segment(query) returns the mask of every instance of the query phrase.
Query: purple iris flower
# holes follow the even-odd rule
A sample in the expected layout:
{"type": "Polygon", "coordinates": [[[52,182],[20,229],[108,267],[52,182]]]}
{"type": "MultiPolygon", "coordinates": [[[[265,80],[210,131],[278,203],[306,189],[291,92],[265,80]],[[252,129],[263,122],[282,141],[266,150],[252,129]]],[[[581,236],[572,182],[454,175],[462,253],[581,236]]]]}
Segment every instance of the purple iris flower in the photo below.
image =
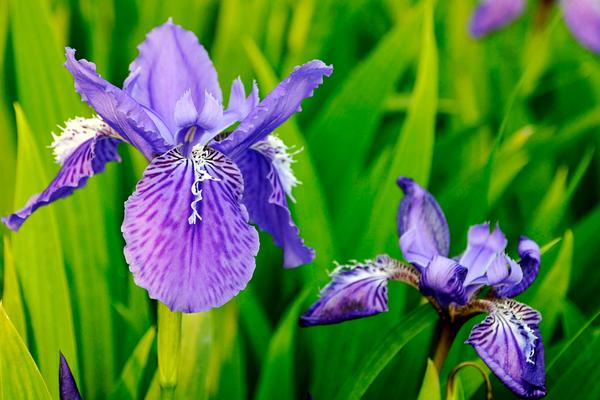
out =
{"type": "Polygon", "coordinates": [[[2,220],[7,226],[16,231],[36,209],[68,195],[85,184],[89,177],[103,171],[107,162],[119,160],[117,144],[125,141],[138,149],[150,162],[136,188],[126,203],[122,230],[125,241],[125,257],[136,283],[147,290],[151,298],[158,299],[175,311],[199,312],[223,305],[247,285],[255,269],[255,257],[259,249],[258,234],[250,221],[271,234],[276,244],[284,249],[284,267],[294,267],[313,261],[314,251],[305,245],[291,217],[287,197],[298,182],[291,171],[293,153],[272,131],[301,109],[300,103],[333,72],[331,67],[316,59],[298,67],[260,102],[256,82],[247,97],[240,78],[233,82],[227,108],[223,108],[217,74],[207,53],[194,34],[169,21],[149,33],[139,48],[139,55],[130,66],[130,74],[121,90],[96,73],[95,65],[85,60],[77,60],[73,49],[67,48],[65,65],[74,77],[76,90],[98,115],[92,118],[77,118],[67,121],[61,136],[56,136],[53,146],[56,159],[62,166],[56,177],[44,191],[32,197],[23,208],[2,220]],[[226,130],[238,124],[231,132],[226,130]]]}
{"type": "Polygon", "coordinates": [[[75,380],[66,359],[62,353],[60,353],[59,370],[59,382],[60,400],[81,400],[81,396],[79,391],[75,380]]]}
{"type": "Polygon", "coordinates": [[[539,271],[540,261],[540,248],[532,239],[521,237],[518,248],[520,261],[514,261],[504,252],[508,241],[498,226],[491,229],[488,223],[472,226],[469,230],[467,248],[461,256],[449,258],[450,237],[446,219],[438,203],[430,193],[409,178],[400,177],[397,182],[405,194],[400,204],[398,214],[399,243],[404,257],[411,265],[405,264],[386,255],[382,255],[362,263],[340,266],[332,272],[332,281],[322,290],[320,298],[300,319],[301,326],[330,324],[377,314],[388,310],[387,284],[390,279],[402,281],[420,290],[438,311],[445,322],[452,324],[461,324],[478,313],[488,313],[487,317],[474,327],[466,343],[471,344],[500,380],[520,397],[539,398],[546,394],[545,381],[544,350],[539,327],[541,316],[537,311],[512,299],[530,286],[539,271]]]}
{"type": "MultiPolygon", "coordinates": [[[[582,46],[596,53],[600,53],[600,3],[596,0],[559,0],[566,23],[574,37],[579,41],[582,46]]],[[[482,0],[472,15],[469,28],[471,35],[478,38],[501,29],[515,20],[523,14],[526,4],[525,0],[482,0]]],[[[541,9],[548,7],[553,0],[539,0],[541,9]]]]}

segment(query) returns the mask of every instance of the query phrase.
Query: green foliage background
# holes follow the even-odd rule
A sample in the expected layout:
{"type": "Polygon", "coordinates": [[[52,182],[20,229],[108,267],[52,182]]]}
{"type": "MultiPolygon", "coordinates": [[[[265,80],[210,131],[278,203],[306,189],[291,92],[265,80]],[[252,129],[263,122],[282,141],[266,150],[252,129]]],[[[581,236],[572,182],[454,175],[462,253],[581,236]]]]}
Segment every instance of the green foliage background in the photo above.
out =
{"type": "MultiPolygon", "coordinates": [[[[303,149],[293,167],[303,184],[295,189],[294,215],[308,244],[318,251],[314,264],[283,271],[281,253],[264,234],[255,277],[243,294],[221,309],[183,317],[182,364],[176,396],[182,399],[303,399],[309,391],[315,399],[390,398],[435,398],[452,367],[464,360],[478,360],[474,351],[463,343],[470,325],[462,330],[441,372],[426,363],[437,316],[416,293],[398,284],[390,284],[390,313],[335,326],[299,329],[296,318],[314,300],[335,260],[363,259],[385,252],[399,258],[394,214],[401,196],[394,178],[408,174],[429,187],[446,212],[452,235],[452,254],[463,250],[469,224],[498,220],[509,237],[512,255],[522,232],[547,246],[538,280],[521,298],[542,312],[550,398],[600,398],[600,337],[596,317],[600,308],[598,257],[600,229],[600,159],[594,149],[600,144],[600,59],[578,46],[566,28],[557,6],[545,21],[536,17],[537,2],[530,2],[526,16],[507,29],[480,42],[467,35],[468,18],[477,1],[341,0],[112,0],[0,0],[0,214],[6,215],[46,185],[58,169],[48,148],[52,132],[69,117],[92,114],[73,91],[72,79],[63,67],[63,47],[67,44],[95,63],[103,77],[120,84],[146,32],[170,18],[196,33],[214,60],[224,89],[239,74],[247,83],[256,78],[263,96],[296,65],[317,57],[335,66],[334,75],[303,104],[304,111],[276,131],[285,142],[303,149]]],[[[73,196],[38,211],[16,235],[3,228],[0,323],[0,399],[58,398],[58,350],[67,356],[85,399],[157,398],[155,326],[155,305],[134,285],[122,255],[122,205],[142,173],[145,161],[122,145],[122,159],[73,196]]],[[[483,397],[481,376],[467,369],[459,373],[459,398],[483,397]]],[[[506,399],[513,396],[493,377],[495,396],[506,399]]]]}

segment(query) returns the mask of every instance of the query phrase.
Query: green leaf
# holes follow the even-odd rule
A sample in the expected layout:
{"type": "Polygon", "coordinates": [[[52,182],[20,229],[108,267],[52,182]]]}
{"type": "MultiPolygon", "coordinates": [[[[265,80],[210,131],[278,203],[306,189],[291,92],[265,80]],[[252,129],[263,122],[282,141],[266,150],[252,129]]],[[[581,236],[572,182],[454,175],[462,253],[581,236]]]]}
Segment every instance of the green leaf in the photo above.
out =
{"type": "Polygon", "coordinates": [[[411,340],[418,335],[435,322],[435,313],[429,304],[424,304],[402,317],[398,323],[381,339],[374,340],[375,345],[373,349],[367,354],[356,373],[348,377],[344,383],[340,388],[336,398],[340,400],[346,400],[360,399],[378,375],[402,348],[411,340]]]}
{"type": "Polygon", "coordinates": [[[21,292],[14,264],[14,261],[12,253],[12,247],[7,236],[4,236],[4,286],[2,294],[2,302],[6,311],[10,316],[21,338],[26,342],[27,338],[26,317],[21,292]]]}
{"type": "Polygon", "coordinates": [[[126,363],[122,371],[119,379],[114,389],[108,398],[115,399],[137,399],[141,398],[141,386],[144,372],[148,365],[149,359],[156,334],[155,330],[152,326],[144,335],[141,339],[126,363]]]}
{"type": "MultiPolygon", "coordinates": [[[[0,347],[2,350],[2,357],[0,357],[0,399],[6,400],[17,399],[50,399],[52,398],[34,361],[29,353],[25,344],[20,337],[5,311],[0,301],[0,347]]],[[[59,353],[57,352],[54,357],[57,367],[59,362],[59,353]]],[[[58,381],[58,371],[53,380],[58,381]]]]}
{"type": "Polygon", "coordinates": [[[438,93],[438,63],[433,21],[433,1],[426,1],[424,9],[424,17],[420,57],[413,97],[406,120],[403,125],[392,155],[385,180],[381,184],[381,188],[378,192],[362,243],[362,247],[368,247],[369,252],[380,251],[387,251],[397,248],[396,240],[392,232],[396,232],[395,221],[395,213],[402,194],[395,184],[396,178],[400,175],[411,177],[422,185],[426,187],[429,180],[434,144],[434,133],[438,93]]]}
{"type": "MultiPolygon", "coordinates": [[[[58,394],[58,355],[61,350],[67,359],[72,360],[70,365],[74,375],[78,376],[78,368],[72,312],[63,256],[56,218],[51,207],[45,207],[32,216],[12,238],[15,268],[22,291],[32,336],[28,338],[34,350],[33,354],[53,396],[58,394]]],[[[38,148],[20,107],[16,106],[17,124],[19,137],[16,185],[16,204],[21,206],[31,194],[36,193],[49,182],[47,178],[38,152],[38,148]]]]}
{"type": "Polygon", "coordinates": [[[541,329],[544,337],[550,338],[560,315],[569,286],[572,265],[573,247],[573,235],[570,230],[565,233],[560,251],[553,265],[545,276],[534,295],[531,301],[531,305],[539,311],[543,317],[541,325],[541,329]]]}
{"type": "Polygon", "coordinates": [[[420,391],[418,396],[418,400],[441,400],[441,391],[439,378],[439,374],[434,364],[431,359],[428,359],[427,366],[420,391]]]}
{"type": "Polygon", "coordinates": [[[260,400],[279,399],[288,399],[293,398],[295,393],[294,380],[294,353],[295,335],[298,318],[301,312],[301,308],[310,292],[310,290],[304,290],[295,300],[289,308],[286,313],[271,339],[266,357],[262,367],[255,398],[260,400]],[[276,385],[272,384],[277,381],[276,385]]]}

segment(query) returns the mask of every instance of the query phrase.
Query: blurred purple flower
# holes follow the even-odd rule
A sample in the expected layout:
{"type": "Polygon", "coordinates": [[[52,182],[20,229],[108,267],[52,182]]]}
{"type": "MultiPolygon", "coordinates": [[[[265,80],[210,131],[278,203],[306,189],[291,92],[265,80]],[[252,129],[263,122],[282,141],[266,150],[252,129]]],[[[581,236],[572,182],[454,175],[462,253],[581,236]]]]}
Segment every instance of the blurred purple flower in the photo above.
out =
{"type": "MultiPolygon", "coordinates": [[[[572,33],[582,46],[596,53],[600,53],[600,3],[596,0],[559,0],[566,23],[572,33]]],[[[525,7],[525,0],[482,0],[471,17],[469,29],[472,36],[478,38],[498,30],[509,24],[523,14],[525,7]]],[[[540,1],[540,7],[550,7],[550,1],[540,1]]]]}
{"type": "Polygon", "coordinates": [[[70,369],[66,359],[62,353],[60,353],[59,370],[59,382],[60,400],[81,400],[81,396],[77,387],[77,385],[70,369]]]}
{"type": "Polygon", "coordinates": [[[131,65],[123,90],[109,83],[96,73],[95,65],[85,60],[76,60],[73,49],[67,48],[66,67],[74,77],[76,90],[99,116],[87,119],[79,118],[68,121],[53,145],[56,159],[62,166],[56,177],[43,192],[32,197],[23,208],[2,220],[7,226],[16,231],[36,209],[68,195],[85,184],[89,177],[103,171],[107,162],[119,160],[117,144],[125,141],[138,149],[150,162],[136,188],[125,204],[125,215],[122,230],[126,242],[125,256],[136,283],[175,311],[194,312],[204,311],[224,304],[244,288],[252,276],[259,246],[257,231],[247,222],[252,221],[272,235],[276,244],[284,249],[284,267],[294,267],[313,261],[314,251],[304,245],[288,208],[287,197],[298,182],[291,171],[292,152],[272,131],[300,110],[300,103],[333,72],[331,67],[316,59],[298,67],[260,102],[256,82],[247,97],[240,78],[233,81],[228,106],[224,109],[217,74],[207,53],[194,34],[169,21],[149,33],[139,48],[139,56],[131,65]],[[232,133],[224,130],[239,122],[232,133]]]}
{"type": "Polygon", "coordinates": [[[300,319],[300,324],[306,326],[335,323],[377,314],[388,310],[387,283],[390,279],[403,281],[419,289],[445,318],[453,320],[466,318],[483,311],[488,314],[484,321],[474,327],[467,341],[502,381],[519,396],[538,399],[546,394],[545,381],[544,350],[539,327],[541,316],[536,310],[509,298],[519,294],[529,287],[537,275],[540,263],[540,248],[535,242],[525,237],[521,238],[518,248],[520,261],[516,262],[504,253],[508,241],[498,226],[491,230],[488,223],[473,226],[469,229],[467,249],[458,257],[448,258],[450,239],[446,219],[438,203],[430,193],[409,178],[401,177],[397,182],[406,195],[400,203],[397,220],[400,246],[405,259],[412,265],[406,265],[385,255],[362,263],[338,267],[332,274],[332,282],[322,290],[320,298],[300,319]],[[478,296],[485,286],[491,289],[484,299],[478,296]]]}

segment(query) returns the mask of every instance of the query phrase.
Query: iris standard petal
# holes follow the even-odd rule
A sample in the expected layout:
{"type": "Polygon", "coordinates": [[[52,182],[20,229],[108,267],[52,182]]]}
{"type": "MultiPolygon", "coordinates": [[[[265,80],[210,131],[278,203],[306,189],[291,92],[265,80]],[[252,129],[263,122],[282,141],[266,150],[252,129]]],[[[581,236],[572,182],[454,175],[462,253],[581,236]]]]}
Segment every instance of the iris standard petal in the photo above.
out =
{"type": "Polygon", "coordinates": [[[307,312],[301,316],[299,322],[301,326],[307,326],[333,324],[349,320],[371,316],[379,313],[388,311],[388,302],[387,283],[389,279],[393,279],[395,275],[411,273],[413,271],[407,271],[407,267],[386,255],[382,255],[373,260],[368,260],[364,262],[351,265],[342,265],[335,269],[331,275],[332,281],[321,291],[319,300],[311,306],[307,312]]]}
{"type": "Polygon", "coordinates": [[[75,50],[67,48],[66,52],[67,60],[65,65],[74,77],[76,89],[84,101],[89,104],[106,123],[118,132],[123,139],[133,145],[149,159],[170,149],[170,147],[164,139],[147,111],[126,93],[108,82],[96,73],[95,65],[85,60],[75,60],[75,50]]]}
{"type": "Polygon", "coordinates": [[[464,279],[467,273],[467,269],[459,264],[454,260],[442,256],[436,255],[431,261],[429,265],[423,270],[419,283],[419,288],[424,295],[434,297],[442,307],[446,307],[452,303],[463,305],[467,303],[468,299],[463,286],[464,279]]]}
{"type": "Polygon", "coordinates": [[[600,54],[600,3],[596,0],[562,0],[561,4],[563,11],[565,20],[570,30],[577,40],[586,48],[600,54]]]}
{"type": "Polygon", "coordinates": [[[471,344],[480,356],[501,381],[515,393],[520,396],[527,398],[539,398],[545,396],[546,392],[545,382],[544,349],[539,327],[541,316],[537,311],[524,304],[515,301],[511,299],[503,299],[493,303],[488,316],[480,323],[474,327],[466,343],[471,344]]]}
{"type": "Polygon", "coordinates": [[[482,0],[471,17],[469,29],[472,36],[476,37],[480,37],[502,28],[509,24],[522,15],[525,9],[525,0],[482,0]]]}
{"type": "Polygon", "coordinates": [[[447,256],[449,251],[450,237],[447,223],[444,215],[438,203],[432,195],[410,178],[399,177],[397,182],[404,193],[404,197],[400,203],[397,219],[398,231],[400,238],[400,246],[405,259],[417,266],[421,270],[426,267],[435,255],[447,256]]]}
{"type": "Polygon", "coordinates": [[[207,53],[194,34],[169,21],[148,33],[144,41],[138,47],[139,55],[130,66],[130,75],[125,82],[124,88],[133,98],[146,107],[155,111],[161,118],[172,132],[177,131],[173,112],[177,102],[185,92],[189,90],[196,108],[201,111],[204,107],[205,91],[222,103],[222,94],[214,67],[207,53]]]}
{"type": "Polygon", "coordinates": [[[539,271],[541,256],[539,247],[536,242],[524,236],[522,236],[519,243],[518,251],[521,259],[519,263],[522,274],[522,279],[514,284],[498,288],[495,288],[496,295],[502,297],[514,297],[526,290],[534,281],[539,271]]]}
{"type": "Polygon", "coordinates": [[[116,148],[120,141],[112,136],[116,133],[98,118],[85,119],[81,118],[75,118],[67,122],[62,134],[56,138],[53,145],[56,160],[62,164],[56,176],[44,191],[32,196],[23,208],[8,216],[2,218],[2,222],[10,229],[17,231],[30,215],[39,208],[60,199],[68,196],[76,189],[83,187],[91,176],[104,171],[106,163],[110,161],[121,161],[116,148]]]}
{"type": "Polygon", "coordinates": [[[465,281],[465,285],[470,285],[487,284],[486,274],[491,264],[496,261],[496,257],[503,257],[507,242],[506,238],[498,225],[490,233],[490,226],[488,222],[483,224],[475,225],[470,228],[468,234],[468,243],[467,248],[459,260],[460,264],[468,269],[468,273],[465,281]]]}
{"type": "Polygon", "coordinates": [[[247,149],[238,159],[236,163],[241,170],[244,180],[244,188],[243,201],[249,212],[251,221],[258,225],[261,229],[270,233],[276,245],[283,249],[285,267],[295,267],[312,262],[315,255],[314,250],[305,245],[293,220],[289,210],[285,191],[280,179],[273,165],[273,161],[260,151],[253,149],[247,149]]]}
{"type": "Polygon", "coordinates": [[[59,382],[60,400],[80,400],[81,398],[77,385],[66,359],[62,353],[60,353],[59,374],[59,382]]]}
{"type": "Polygon", "coordinates": [[[239,76],[232,84],[228,105],[225,115],[232,115],[236,121],[242,121],[259,102],[258,87],[256,81],[253,82],[252,89],[249,95],[246,98],[244,86],[239,76]]]}
{"type": "Polygon", "coordinates": [[[235,160],[244,150],[265,138],[294,114],[300,110],[301,102],[306,98],[312,96],[313,92],[323,81],[323,76],[330,76],[333,70],[333,66],[328,66],[319,60],[314,60],[295,68],[293,72],[277,86],[254,108],[250,112],[230,136],[221,142],[215,145],[215,147],[235,160]]]}
{"type": "Polygon", "coordinates": [[[243,180],[240,172],[234,163],[222,154],[207,148],[202,155],[193,154],[192,159],[182,157],[178,151],[173,150],[152,160],[138,184],[135,193],[125,202],[125,215],[122,229],[126,244],[125,256],[136,283],[147,290],[150,296],[163,302],[173,311],[198,312],[221,306],[245,288],[253,273],[259,245],[257,232],[248,222],[248,213],[242,204],[243,180]]]}

